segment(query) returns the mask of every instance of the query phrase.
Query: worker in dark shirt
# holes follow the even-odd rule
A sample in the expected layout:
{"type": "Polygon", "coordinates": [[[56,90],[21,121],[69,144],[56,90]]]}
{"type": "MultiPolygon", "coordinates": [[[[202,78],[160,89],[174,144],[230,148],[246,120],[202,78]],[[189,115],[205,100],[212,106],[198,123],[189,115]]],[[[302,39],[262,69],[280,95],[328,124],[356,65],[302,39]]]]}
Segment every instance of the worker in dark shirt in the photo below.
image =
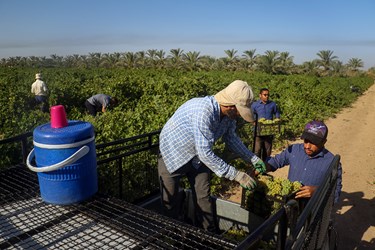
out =
{"type": "Polygon", "coordinates": [[[95,116],[96,116],[97,112],[100,111],[104,113],[110,105],[114,106],[117,102],[117,100],[115,98],[105,94],[96,94],[85,101],[85,105],[90,115],[95,116]]]}

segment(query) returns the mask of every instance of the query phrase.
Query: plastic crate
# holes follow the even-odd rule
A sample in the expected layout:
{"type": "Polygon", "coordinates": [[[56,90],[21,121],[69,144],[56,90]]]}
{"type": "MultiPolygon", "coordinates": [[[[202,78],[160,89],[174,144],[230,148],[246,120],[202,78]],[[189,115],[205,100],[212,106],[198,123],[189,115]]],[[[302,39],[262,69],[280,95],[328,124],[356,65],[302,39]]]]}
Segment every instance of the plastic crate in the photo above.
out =
{"type": "MultiPolygon", "coordinates": [[[[241,201],[242,207],[254,214],[263,218],[268,218],[272,214],[278,210],[284,205],[291,199],[294,199],[295,195],[298,191],[294,191],[286,195],[277,194],[273,196],[266,195],[266,191],[263,187],[259,187],[252,191],[242,191],[245,192],[243,196],[241,201]]],[[[266,175],[262,176],[273,181],[274,177],[266,174],[266,175]]]]}
{"type": "Polygon", "coordinates": [[[266,123],[257,123],[257,130],[256,132],[257,136],[268,136],[273,135],[280,134],[281,130],[281,123],[277,122],[279,123],[264,124],[266,123]]]}

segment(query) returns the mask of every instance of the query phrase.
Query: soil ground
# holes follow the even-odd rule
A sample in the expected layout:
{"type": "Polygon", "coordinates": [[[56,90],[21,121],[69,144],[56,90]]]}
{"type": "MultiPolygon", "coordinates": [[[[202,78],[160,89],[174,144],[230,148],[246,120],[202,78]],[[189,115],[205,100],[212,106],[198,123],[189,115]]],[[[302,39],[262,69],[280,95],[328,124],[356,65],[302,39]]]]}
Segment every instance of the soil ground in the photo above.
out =
{"type": "MultiPolygon", "coordinates": [[[[333,118],[326,120],[325,122],[329,129],[328,139],[326,146],[333,154],[340,154],[343,170],[343,187],[340,200],[335,209],[335,225],[338,236],[338,250],[366,249],[375,249],[375,140],[375,84],[359,97],[356,102],[350,107],[344,109],[333,118]]],[[[235,202],[240,202],[241,193],[239,189],[237,190],[232,190],[232,195],[229,199],[235,202]]],[[[286,178],[288,169],[286,167],[273,174],[286,178]]],[[[298,140],[291,143],[298,143],[298,140]]]]}

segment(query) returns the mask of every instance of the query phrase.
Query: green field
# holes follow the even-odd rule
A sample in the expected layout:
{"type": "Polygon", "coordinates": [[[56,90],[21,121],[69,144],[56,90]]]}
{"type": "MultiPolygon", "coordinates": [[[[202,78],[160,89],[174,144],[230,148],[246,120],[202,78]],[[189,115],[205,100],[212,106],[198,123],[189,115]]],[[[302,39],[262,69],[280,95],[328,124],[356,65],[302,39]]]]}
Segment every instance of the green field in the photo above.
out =
{"type": "MultiPolygon", "coordinates": [[[[154,131],[160,129],[167,120],[182,103],[193,97],[209,95],[213,95],[234,80],[239,79],[246,81],[252,86],[256,97],[260,88],[265,87],[269,88],[271,93],[270,99],[276,102],[281,109],[284,122],[284,127],[281,134],[276,137],[276,147],[282,147],[284,139],[298,137],[305,123],[312,119],[325,119],[334,115],[341,109],[350,105],[358,96],[373,84],[373,79],[364,75],[353,77],[323,77],[300,75],[274,75],[256,72],[251,73],[243,71],[204,71],[200,72],[159,69],[81,69],[47,68],[40,70],[50,91],[49,102],[51,106],[61,104],[65,106],[69,120],[82,120],[90,122],[94,125],[96,134],[96,143],[102,143],[154,131]],[[92,95],[99,93],[103,93],[115,96],[119,99],[119,105],[105,113],[94,118],[86,114],[84,106],[84,101],[92,95]],[[359,93],[350,91],[351,84],[359,87],[359,93]]],[[[38,71],[34,69],[18,68],[2,68],[0,74],[1,95],[0,100],[1,117],[0,128],[0,139],[9,138],[33,130],[36,126],[49,122],[49,113],[43,113],[33,104],[34,98],[30,90],[35,75],[38,71]]],[[[250,145],[251,137],[251,127],[246,125],[240,133],[244,140],[250,145]]],[[[2,146],[1,151],[6,153],[9,149],[2,146]]]]}

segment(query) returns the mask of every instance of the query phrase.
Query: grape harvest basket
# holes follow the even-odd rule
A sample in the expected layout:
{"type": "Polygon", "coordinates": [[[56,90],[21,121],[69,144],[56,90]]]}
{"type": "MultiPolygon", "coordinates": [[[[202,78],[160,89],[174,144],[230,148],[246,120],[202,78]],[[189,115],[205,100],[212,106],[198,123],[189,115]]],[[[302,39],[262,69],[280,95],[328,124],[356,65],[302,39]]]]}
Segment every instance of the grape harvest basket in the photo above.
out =
{"type": "Polygon", "coordinates": [[[280,134],[281,130],[281,122],[268,123],[264,123],[258,122],[256,128],[256,135],[259,136],[269,136],[273,135],[280,134]]]}
{"type": "Polygon", "coordinates": [[[258,186],[253,191],[249,191],[243,190],[241,202],[241,206],[247,210],[261,217],[266,218],[278,210],[290,200],[295,198],[295,195],[298,191],[301,184],[297,182],[290,182],[289,180],[271,176],[271,175],[266,174],[262,176],[261,175],[258,186]],[[276,194],[268,189],[273,189],[277,190],[276,194]]]}

